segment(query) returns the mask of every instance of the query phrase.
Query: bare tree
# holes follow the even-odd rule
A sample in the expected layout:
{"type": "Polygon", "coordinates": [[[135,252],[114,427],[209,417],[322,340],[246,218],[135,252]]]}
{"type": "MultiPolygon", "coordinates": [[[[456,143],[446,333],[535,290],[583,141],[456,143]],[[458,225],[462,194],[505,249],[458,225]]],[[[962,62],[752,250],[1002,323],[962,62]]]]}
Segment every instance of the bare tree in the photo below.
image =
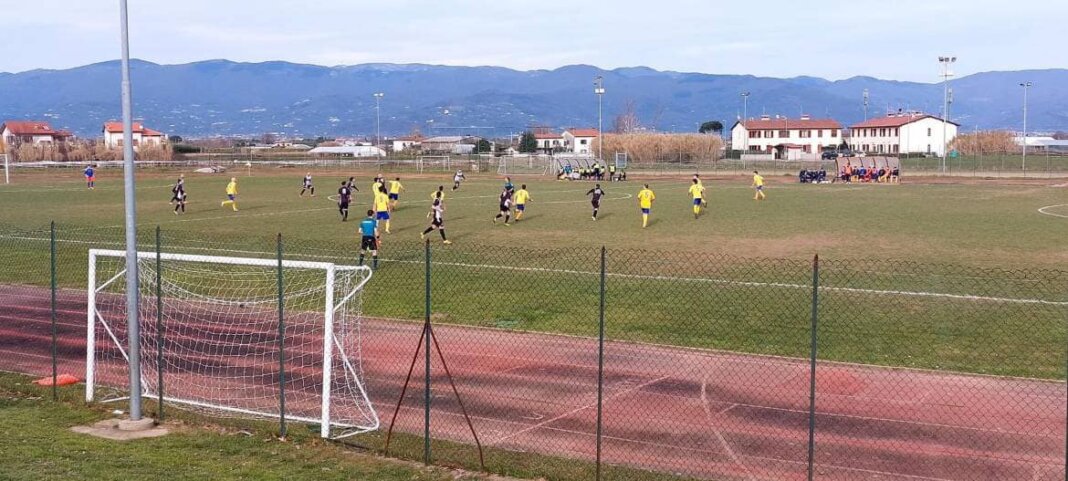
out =
{"type": "Polygon", "coordinates": [[[631,98],[625,101],[622,113],[617,116],[613,122],[614,132],[619,133],[631,133],[639,130],[640,124],[636,111],[635,103],[631,98]]]}

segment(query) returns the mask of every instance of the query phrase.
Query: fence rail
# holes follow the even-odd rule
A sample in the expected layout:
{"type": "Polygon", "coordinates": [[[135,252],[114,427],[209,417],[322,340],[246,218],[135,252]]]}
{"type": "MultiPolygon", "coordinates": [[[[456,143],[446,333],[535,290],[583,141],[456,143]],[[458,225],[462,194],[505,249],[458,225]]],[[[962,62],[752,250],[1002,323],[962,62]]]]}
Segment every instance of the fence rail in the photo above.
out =
{"type": "MultiPolygon", "coordinates": [[[[362,300],[362,367],[371,401],[379,413],[397,413],[393,423],[383,414],[383,431],[354,436],[348,442],[385,451],[385,429],[393,428],[390,454],[506,474],[561,479],[661,480],[674,479],[901,479],[952,480],[1065,479],[1068,351],[1068,272],[1046,269],[992,269],[895,261],[752,259],[697,253],[670,253],[620,249],[548,249],[436,245],[398,242],[388,244],[362,300]]],[[[57,227],[55,231],[0,228],[0,370],[46,375],[55,372],[84,376],[87,254],[90,248],[122,248],[121,229],[57,227]]],[[[161,252],[273,259],[276,237],[217,240],[163,231],[161,252]]],[[[353,265],[357,252],[347,243],[285,239],[286,259],[353,265]]],[[[153,232],[144,232],[140,243],[147,252],[157,249],[153,232]]]]}

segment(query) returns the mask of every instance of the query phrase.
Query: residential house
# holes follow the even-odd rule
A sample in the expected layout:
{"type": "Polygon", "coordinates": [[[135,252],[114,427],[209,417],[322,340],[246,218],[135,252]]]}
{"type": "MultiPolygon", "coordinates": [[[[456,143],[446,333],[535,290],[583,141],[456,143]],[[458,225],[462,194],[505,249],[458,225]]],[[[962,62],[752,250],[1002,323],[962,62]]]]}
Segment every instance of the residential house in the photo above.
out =
{"type": "Polygon", "coordinates": [[[952,122],[945,122],[945,136],[943,136],[943,119],[934,116],[915,112],[894,113],[883,117],[877,117],[852,125],[850,129],[850,147],[856,151],[883,154],[931,154],[942,157],[944,150],[944,145],[956,137],[959,125],[952,122]]]}
{"type": "Polygon", "coordinates": [[[600,135],[598,129],[588,128],[572,128],[565,130],[562,134],[565,148],[572,153],[583,155],[592,155],[594,152],[594,143],[600,135]]]}
{"type": "Polygon", "coordinates": [[[420,146],[423,139],[421,136],[402,136],[404,137],[399,137],[392,140],[392,152],[397,153],[406,151],[411,152],[417,150],[420,146]]]}
{"type": "Polygon", "coordinates": [[[554,132],[549,130],[539,130],[533,133],[537,144],[537,151],[549,154],[560,151],[565,151],[567,150],[563,134],[554,132]]]}
{"type": "MultiPolygon", "coordinates": [[[[136,148],[142,145],[149,146],[158,146],[162,145],[166,142],[166,138],[163,133],[147,128],[140,122],[133,122],[132,127],[133,146],[136,148]]],[[[105,146],[110,149],[121,148],[123,145],[123,123],[111,121],[104,124],[103,130],[105,146]]]]}
{"type": "Polygon", "coordinates": [[[41,121],[6,121],[0,125],[0,137],[8,148],[15,148],[24,144],[36,145],[47,144],[57,144],[65,142],[74,136],[66,131],[53,129],[49,123],[41,121]]]}
{"type": "Polygon", "coordinates": [[[420,145],[422,153],[428,155],[466,155],[474,152],[478,143],[481,139],[477,137],[453,136],[438,136],[428,138],[423,140],[420,145]]]}
{"type": "Polygon", "coordinates": [[[731,148],[753,154],[773,154],[777,159],[792,160],[814,159],[821,155],[822,149],[839,146],[842,139],[842,127],[837,121],[830,119],[813,119],[806,115],[796,119],[781,118],[764,115],[758,119],[738,120],[731,129],[731,148]]]}

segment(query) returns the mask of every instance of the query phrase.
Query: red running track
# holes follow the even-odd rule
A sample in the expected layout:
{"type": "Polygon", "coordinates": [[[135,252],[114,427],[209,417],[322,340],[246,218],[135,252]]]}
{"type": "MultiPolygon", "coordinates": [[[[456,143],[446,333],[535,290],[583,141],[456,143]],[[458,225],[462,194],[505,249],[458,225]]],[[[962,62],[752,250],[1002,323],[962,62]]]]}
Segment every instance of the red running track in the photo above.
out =
{"type": "MultiPolygon", "coordinates": [[[[817,479],[873,480],[1064,480],[1066,383],[871,367],[825,362],[817,370],[816,475],[817,479]]],[[[776,480],[806,479],[809,365],[803,360],[736,354],[616,342],[606,343],[603,459],[608,463],[711,479],[776,480]]],[[[434,327],[479,436],[489,446],[590,460],[595,456],[597,345],[592,339],[442,325],[434,327]]],[[[34,287],[0,286],[0,369],[46,376],[50,371],[49,291],[34,287]]],[[[369,393],[384,423],[392,412],[421,330],[420,323],[365,318],[363,359],[369,393]]],[[[64,290],[58,295],[59,371],[84,376],[85,293],[64,290]]],[[[434,437],[470,443],[470,436],[436,360],[432,408],[434,437]]],[[[399,431],[422,433],[421,360],[397,425],[399,431]]]]}

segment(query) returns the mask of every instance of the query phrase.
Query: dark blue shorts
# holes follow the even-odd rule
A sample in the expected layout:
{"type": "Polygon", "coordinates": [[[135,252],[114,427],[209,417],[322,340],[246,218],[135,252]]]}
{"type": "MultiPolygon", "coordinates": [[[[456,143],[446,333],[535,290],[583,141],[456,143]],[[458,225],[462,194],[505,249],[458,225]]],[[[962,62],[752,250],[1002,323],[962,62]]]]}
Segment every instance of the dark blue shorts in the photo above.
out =
{"type": "Polygon", "coordinates": [[[517,204],[516,206],[516,210],[519,211],[524,211],[525,209],[525,204],[517,204]]]}
{"type": "Polygon", "coordinates": [[[387,197],[391,200],[398,200],[399,198],[399,194],[390,193],[387,197]]]}
{"type": "Polygon", "coordinates": [[[390,216],[388,211],[380,211],[376,213],[376,219],[379,220],[389,220],[390,216]]]}
{"type": "Polygon", "coordinates": [[[651,210],[650,208],[641,208],[642,214],[650,214],[651,210]]]}
{"type": "Polygon", "coordinates": [[[702,198],[696,198],[694,199],[693,200],[693,204],[696,205],[701,205],[702,203],[702,198]]]}

